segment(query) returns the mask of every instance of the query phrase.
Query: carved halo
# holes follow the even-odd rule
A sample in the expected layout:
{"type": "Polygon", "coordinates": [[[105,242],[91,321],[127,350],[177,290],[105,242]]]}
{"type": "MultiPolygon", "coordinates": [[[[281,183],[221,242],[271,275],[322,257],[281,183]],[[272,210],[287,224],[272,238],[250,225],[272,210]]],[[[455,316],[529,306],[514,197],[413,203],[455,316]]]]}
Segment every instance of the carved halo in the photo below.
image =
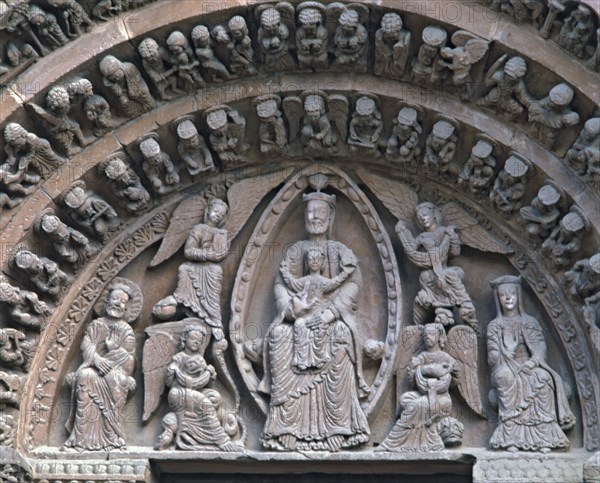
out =
{"type": "Polygon", "coordinates": [[[96,303],[94,306],[94,313],[100,317],[104,315],[103,310],[106,303],[108,295],[113,288],[117,285],[124,285],[128,287],[131,293],[131,298],[129,301],[125,315],[123,318],[126,322],[131,323],[135,321],[140,315],[143,303],[143,295],[139,286],[130,280],[122,277],[117,277],[108,285],[98,298],[96,303]]]}

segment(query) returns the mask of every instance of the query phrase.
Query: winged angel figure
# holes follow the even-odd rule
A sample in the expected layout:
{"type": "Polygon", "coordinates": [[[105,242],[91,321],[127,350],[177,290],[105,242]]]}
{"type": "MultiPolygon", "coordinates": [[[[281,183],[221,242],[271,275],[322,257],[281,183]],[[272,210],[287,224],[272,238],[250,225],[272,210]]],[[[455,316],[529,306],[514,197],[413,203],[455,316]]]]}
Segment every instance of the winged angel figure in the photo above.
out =
{"type": "Polygon", "coordinates": [[[451,37],[452,42],[456,48],[445,47],[440,50],[441,56],[450,61],[445,66],[453,72],[452,82],[455,86],[464,89],[461,93],[464,99],[470,100],[472,95],[472,86],[471,71],[472,67],[484,57],[488,50],[489,46],[489,42],[464,30],[458,30],[451,37]]]}
{"type": "MultiPolygon", "coordinates": [[[[423,327],[428,321],[433,309],[435,317],[434,322],[443,326],[453,326],[448,332],[444,351],[457,361],[457,370],[454,375],[457,380],[458,390],[467,403],[477,414],[484,415],[478,388],[477,367],[478,363],[477,334],[479,330],[474,305],[464,285],[464,271],[458,267],[448,266],[449,260],[460,255],[461,246],[465,245],[487,252],[506,254],[513,252],[512,248],[492,235],[474,218],[455,202],[450,202],[440,208],[431,203],[418,203],[418,194],[406,185],[361,171],[360,177],[399,221],[396,230],[407,256],[421,271],[419,279],[421,286],[413,305],[415,327],[408,327],[402,340],[403,347],[398,352],[403,359],[397,362],[397,368],[404,368],[421,346],[423,338],[423,327]],[[422,232],[415,237],[411,228],[415,213],[422,232]],[[459,318],[465,325],[455,325],[454,309],[458,309],[459,318]]],[[[451,432],[457,431],[457,425],[450,425],[447,430],[451,432]]],[[[418,380],[414,382],[419,387],[418,380]]]]}
{"type": "Polygon", "coordinates": [[[245,437],[245,428],[239,417],[240,396],[226,364],[224,354],[228,346],[221,319],[221,295],[223,272],[220,264],[227,256],[231,243],[262,198],[291,174],[291,169],[239,182],[230,187],[227,193],[228,203],[211,194],[192,196],[181,202],[175,210],[161,246],[150,264],[152,268],[169,259],[184,246],[185,262],[179,267],[177,287],[173,294],[159,301],[153,309],[154,316],[165,323],[150,327],[147,332],[150,336],[144,347],[143,366],[146,389],[143,420],[148,421],[159,405],[161,396],[166,386],[170,387],[168,401],[173,412],[163,417],[163,430],[156,447],[162,450],[174,443],[178,449],[215,449],[227,451],[240,451],[245,437]],[[235,398],[235,412],[225,414],[221,393],[211,386],[218,383],[235,398]],[[204,361],[204,353],[212,343],[211,357],[214,367],[204,361]]]}
{"type": "Polygon", "coordinates": [[[338,143],[345,143],[347,136],[347,123],[349,104],[346,97],[334,94],[329,96],[323,91],[304,91],[301,97],[295,96],[288,96],[283,101],[283,108],[290,126],[290,145],[298,138],[306,153],[319,154],[332,154],[338,152],[338,143]]]}

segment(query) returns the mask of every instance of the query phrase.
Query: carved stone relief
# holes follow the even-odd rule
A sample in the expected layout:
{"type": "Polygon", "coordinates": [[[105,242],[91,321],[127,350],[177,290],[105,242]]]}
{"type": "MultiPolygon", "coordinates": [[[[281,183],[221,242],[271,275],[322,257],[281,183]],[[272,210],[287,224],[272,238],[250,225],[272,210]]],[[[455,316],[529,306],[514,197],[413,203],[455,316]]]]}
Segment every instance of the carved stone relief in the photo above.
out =
{"type": "MultiPolygon", "coordinates": [[[[170,12],[160,27],[132,27],[129,40],[96,49],[78,69],[48,83],[35,96],[22,92],[3,124],[6,158],[0,166],[0,208],[7,211],[8,256],[0,281],[0,314],[9,322],[0,329],[1,391],[0,445],[15,447],[40,461],[33,476],[42,481],[150,481],[149,458],[162,469],[177,460],[242,459],[271,451],[268,458],[295,461],[298,452],[325,459],[327,453],[406,464],[406,451],[427,462],[440,456],[474,460],[478,481],[517,475],[525,460],[553,450],[567,451],[553,459],[566,481],[584,466],[580,454],[599,448],[597,355],[600,348],[598,221],[594,210],[599,122],[586,81],[597,53],[595,10],[568,2],[486,2],[529,26],[515,26],[517,33],[551,38],[557,45],[527,53],[494,32],[459,21],[443,22],[385,1],[381,4],[292,2],[228,8],[174,20],[170,12]],[[122,450],[127,461],[120,466],[92,460],[93,452],[122,450]],[[575,71],[548,70],[547,52],[575,71]],[[55,415],[68,399],[68,415],[55,415]],[[128,464],[142,453],[140,467],[128,464]]],[[[69,41],[111,26],[92,23],[144,5],[146,1],[6,0],[0,3],[0,40],[11,29],[23,36],[8,45],[10,68],[0,67],[0,76],[26,79],[36,56],[67,51],[69,41]]],[[[21,470],[3,465],[7,481],[21,470]]],[[[537,480],[543,465],[531,464],[537,480]]]]}

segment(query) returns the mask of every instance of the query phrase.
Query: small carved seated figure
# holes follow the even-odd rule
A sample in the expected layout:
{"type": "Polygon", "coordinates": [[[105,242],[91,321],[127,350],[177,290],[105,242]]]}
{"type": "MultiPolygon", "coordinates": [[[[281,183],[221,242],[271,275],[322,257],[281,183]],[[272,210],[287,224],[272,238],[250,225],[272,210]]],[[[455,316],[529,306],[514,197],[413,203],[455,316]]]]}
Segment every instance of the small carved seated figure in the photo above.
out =
{"type": "MultiPolygon", "coordinates": [[[[0,371],[0,404],[8,404],[19,408],[20,400],[20,394],[21,388],[25,380],[26,376],[0,371]]],[[[10,465],[5,465],[5,474],[13,475],[18,474],[16,471],[12,472],[11,471],[10,465]]],[[[19,483],[19,480],[15,478],[13,481],[19,483]]]]}
{"type": "Polygon", "coordinates": [[[35,285],[40,292],[45,293],[54,298],[58,298],[62,290],[72,280],[66,273],[59,269],[58,265],[53,261],[44,257],[39,257],[29,250],[22,249],[14,256],[14,265],[29,275],[29,280],[35,285]]]}
{"type": "Polygon", "coordinates": [[[285,123],[280,109],[281,97],[274,95],[262,96],[256,100],[256,109],[260,122],[259,130],[260,148],[261,153],[268,155],[276,155],[284,153],[287,148],[287,133],[285,123]]]}
{"type": "Polygon", "coordinates": [[[435,123],[432,131],[426,140],[425,153],[423,161],[425,168],[433,170],[452,177],[458,176],[460,169],[456,164],[452,163],[455,154],[458,137],[456,133],[456,128],[454,124],[445,120],[440,120],[435,123]]]}
{"type": "Polygon", "coordinates": [[[528,95],[524,80],[523,80],[527,72],[527,65],[525,60],[520,57],[511,57],[509,60],[506,54],[498,59],[490,68],[486,74],[484,79],[484,83],[486,87],[490,88],[489,92],[484,96],[476,101],[478,105],[488,107],[492,106],[500,112],[505,114],[510,119],[514,119],[525,110],[525,106],[522,100],[528,95]]]}
{"type": "Polygon", "coordinates": [[[104,85],[109,88],[118,101],[119,106],[127,117],[134,117],[155,108],[155,101],[150,93],[147,85],[136,66],[130,63],[120,61],[112,55],[106,55],[100,63],[99,67],[103,78],[104,85]]]}
{"type": "Polygon", "coordinates": [[[199,134],[192,117],[185,117],[175,122],[178,139],[177,151],[184,162],[190,175],[195,176],[204,171],[211,170],[215,168],[212,155],[206,144],[204,137],[199,134]]]}
{"type": "Polygon", "coordinates": [[[388,140],[386,150],[386,158],[392,161],[407,163],[415,162],[422,152],[419,146],[419,142],[422,131],[422,127],[418,120],[417,111],[411,107],[403,107],[399,112],[397,117],[394,121],[394,126],[392,134],[388,140]]]}
{"type": "Polygon", "coordinates": [[[167,44],[168,48],[171,53],[170,62],[172,65],[177,67],[177,75],[183,89],[188,92],[192,92],[197,88],[204,87],[205,83],[199,71],[199,61],[195,59],[193,52],[186,37],[182,32],[173,31],[167,39],[167,44]]]}
{"type": "Polygon", "coordinates": [[[253,59],[254,53],[251,40],[246,22],[243,17],[237,15],[229,19],[228,26],[230,42],[226,45],[230,53],[230,63],[229,68],[233,76],[250,76],[256,74],[256,69],[253,63],[253,59]]]}
{"type": "Polygon", "coordinates": [[[294,8],[288,3],[281,2],[274,7],[264,8],[260,14],[260,26],[258,30],[258,39],[260,47],[264,56],[264,65],[266,70],[271,71],[286,71],[294,68],[296,64],[290,50],[290,32],[288,24],[282,20],[282,13],[286,14],[286,18],[293,21],[294,15],[294,8]]]}
{"type": "Polygon", "coordinates": [[[29,5],[29,23],[34,27],[41,39],[41,40],[46,42],[50,48],[57,48],[66,44],[69,41],[60,27],[55,16],[45,11],[36,5],[29,5]]]}
{"type": "Polygon", "coordinates": [[[447,342],[444,326],[438,323],[430,323],[425,326],[424,333],[425,350],[412,359],[406,371],[417,390],[404,393],[400,398],[400,417],[389,434],[376,451],[412,452],[419,451],[442,451],[448,446],[462,442],[463,424],[451,417],[452,401],[449,392],[450,387],[460,376],[460,367],[457,361],[443,350],[447,342]]]}
{"type": "Polygon", "coordinates": [[[379,99],[373,95],[368,95],[364,94],[357,99],[355,112],[353,114],[350,122],[348,143],[350,147],[350,151],[354,153],[360,151],[377,157],[381,156],[378,150],[378,145],[379,137],[383,128],[383,123],[381,113],[378,108],[379,99]]]}
{"type": "Polygon", "coordinates": [[[528,174],[531,170],[530,164],[517,156],[511,155],[506,161],[504,168],[499,174],[490,193],[490,199],[494,205],[498,210],[506,215],[510,215],[521,206],[521,201],[525,193],[528,174]]]}
{"type": "Polygon", "coordinates": [[[24,333],[18,330],[11,328],[2,328],[0,331],[0,362],[6,365],[18,368],[27,373],[31,361],[34,355],[37,344],[36,339],[27,339],[24,333]]]}
{"type": "Polygon", "coordinates": [[[327,342],[328,332],[326,327],[319,326],[313,319],[326,305],[325,295],[332,292],[341,286],[355,269],[355,266],[346,266],[334,279],[324,276],[325,251],[321,246],[316,246],[307,252],[305,261],[309,271],[306,276],[296,277],[292,274],[288,265],[284,261],[280,267],[281,275],[287,287],[294,296],[292,300],[294,307],[294,312],[299,315],[294,322],[293,336],[294,340],[294,356],[291,364],[302,371],[312,368],[321,369],[329,360],[329,352],[327,348],[327,342]]]}
{"type": "Polygon", "coordinates": [[[545,239],[558,224],[561,213],[558,205],[561,198],[560,192],[553,185],[546,185],[539,189],[537,196],[532,201],[530,206],[524,207],[520,209],[519,223],[525,226],[526,234],[534,241],[540,243],[545,239]]]}
{"type": "Polygon", "coordinates": [[[572,147],[568,151],[565,157],[566,162],[577,174],[582,176],[586,181],[592,181],[600,179],[600,118],[596,117],[588,120],[585,124],[579,136],[572,147]]]}
{"type": "Polygon", "coordinates": [[[246,162],[247,158],[246,154],[249,150],[249,146],[245,141],[246,120],[240,115],[238,111],[227,106],[217,106],[206,111],[207,117],[207,123],[210,130],[209,140],[212,147],[219,157],[224,166],[233,163],[246,162]]]}
{"type": "Polygon", "coordinates": [[[214,367],[206,362],[204,355],[211,337],[209,328],[204,324],[187,326],[182,336],[179,347],[180,351],[174,355],[172,361],[166,369],[166,385],[170,388],[168,399],[172,412],[163,417],[163,432],[159,437],[156,447],[160,449],[166,449],[173,443],[177,449],[186,450],[207,449],[214,446],[223,451],[241,451],[240,447],[232,441],[230,435],[238,429],[220,417],[216,403],[221,402],[221,396],[216,390],[206,387],[215,381],[217,375],[214,367]]]}
{"type": "Polygon", "coordinates": [[[552,148],[561,133],[566,129],[579,123],[579,114],[569,108],[574,95],[573,89],[566,84],[562,83],[557,85],[551,89],[548,96],[538,101],[533,99],[529,96],[524,97],[524,101],[528,109],[528,119],[533,125],[535,136],[548,147],[552,148]]]}
{"type": "Polygon", "coordinates": [[[80,225],[86,228],[103,242],[107,241],[113,234],[120,224],[120,220],[116,212],[112,206],[91,191],[87,190],[84,182],[80,181],[73,184],[71,188],[67,190],[63,197],[63,202],[73,220],[80,225]]]}
{"type": "Polygon", "coordinates": [[[71,108],[71,100],[67,89],[61,86],[51,88],[46,97],[46,101],[47,109],[32,103],[29,106],[48,128],[54,142],[59,146],[61,151],[67,156],[71,156],[77,153],[84,147],[93,142],[84,136],[79,124],[68,115],[71,108]],[[80,147],[74,146],[75,141],[80,147]]]}
{"type": "Polygon", "coordinates": [[[104,162],[99,165],[100,172],[106,176],[113,189],[125,202],[125,207],[129,213],[135,214],[139,213],[147,208],[151,201],[151,196],[142,184],[138,175],[127,163],[125,153],[119,152],[112,155],[104,162]]]}
{"type": "Polygon", "coordinates": [[[0,303],[8,306],[10,315],[13,321],[29,329],[41,331],[51,311],[47,304],[39,299],[36,293],[27,291],[13,286],[6,280],[0,278],[0,303]]]}
{"type": "Polygon", "coordinates": [[[367,66],[368,33],[366,27],[360,23],[360,18],[359,14],[355,9],[349,8],[345,8],[339,17],[338,24],[334,37],[334,61],[332,67],[338,69],[359,72],[366,72],[367,66]]]}
{"type": "Polygon", "coordinates": [[[498,424],[490,440],[490,446],[495,449],[504,449],[511,452],[522,450],[548,452],[554,449],[568,449],[570,444],[564,432],[575,425],[575,417],[570,409],[564,383],[559,374],[551,368],[546,360],[547,349],[542,328],[536,319],[524,312],[520,277],[504,276],[490,282],[496,297],[497,317],[488,324],[487,333],[488,362],[491,368],[491,381],[493,389],[490,393],[490,402],[498,408],[498,424]]]}
{"type": "Polygon", "coordinates": [[[158,137],[156,134],[150,134],[140,139],[139,144],[140,150],[144,159],[143,164],[143,169],[155,192],[160,195],[165,195],[175,190],[179,187],[180,179],[178,172],[171,160],[168,154],[163,151],[157,141],[158,137]]]}
{"type": "Polygon", "coordinates": [[[583,4],[579,4],[569,15],[564,21],[556,40],[559,45],[580,59],[584,59],[589,54],[587,47],[596,29],[593,20],[593,15],[589,8],[583,4]]]}
{"type": "Polygon", "coordinates": [[[375,71],[376,75],[397,79],[403,76],[406,68],[411,40],[411,34],[408,30],[403,28],[403,22],[401,16],[395,13],[385,13],[381,22],[381,27],[377,31],[375,37],[375,48],[376,52],[375,71]]]}
{"type": "Polygon", "coordinates": [[[177,75],[178,67],[173,67],[169,68],[166,64],[170,59],[168,53],[162,48],[158,44],[154,39],[148,37],[142,41],[138,47],[138,51],[141,57],[143,66],[146,73],[150,78],[158,93],[160,99],[164,101],[172,100],[173,96],[181,92],[177,87],[177,75]],[[168,95],[167,91],[171,92],[168,95]]]}
{"type": "Polygon", "coordinates": [[[447,39],[447,33],[443,28],[436,26],[426,26],[422,33],[423,43],[419,49],[417,57],[412,60],[412,70],[411,74],[414,81],[418,84],[424,86],[434,86],[439,84],[443,78],[446,70],[446,66],[441,53],[441,49],[445,46],[447,39]]]}
{"type": "Polygon", "coordinates": [[[333,151],[337,150],[337,146],[338,137],[330,122],[325,105],[325,100],[321,95],[315,94],[309,94],[304,101],[304,109],[305,115],[303,119],[300,137],[302,143],[305,151],[321,152],[325,150],[329,150],[333,151]]]}
{"type": "Polygon", "coordinates": [[[316,2],[307,2],[298,6],[298,16],[299,26],[296,32],[296,43],[298,59],[301,68],[306,69],[318,70],[329,67],[328,54],[329,34],[326,27],[323,24],[323,17],[322,10],[318,8],[316,2]]]}
{"type": "Polygon", "coordinates": [[[43,211],[36,221],[35,228],[38,233],[43,236],[48,238],[57,254],[76,269],[80,268],[87,260],[98,252],[98,247],[94,244],[84,235],[78,231],[66,225],[57,217],[52,209],[43,211]]]}
{"type": "Polygon", "coordinates": [[[200,62],[207,82],[221,82],[225,80],[229,80],[233,77],[222,62],[215,55],[212,43],[210,32],[206,26],[202,25],[197,25],[192,31],[191,36],[194,44],[196,56],[200,62]]]}
{"type": "Polygon", "coordinates": [[[466,163],[462,172],[459,176],[458,183],[463,184],[468,183],[471,193],[482,197],[491,185],[495,174],[496,159],[493,155],[493,145],[486,140],[479,140],[472,149],[470,158],[466,163]]]}
{"type": "Polygon", "coordinates": [[[98,19],[102,21],[106,21],[110,20],[105,15],[112,16],[119,14],[123,10],[122,4],[122,0],[98,0],[95,5],[92,11],[93,17],[98,19]]]}
{"type": "Polygon", "coordinates": [[[85,10],[82,5],[75,0],[48,0],[49,5],[50,5],[61,10],[67,26],[67,35],[71,38],[78,38],[82,33],[82,27],[85,31],[89,31],[93,25],[92,21],[85,10]]]}
{"type": "Polygon", "coordinates": [[[577,261],[570,270],[565,273],[565,284],[570,288],[570,292],[572,296],[583,301],[599,293],[600,293],[600,252],[591,257],[577,261]]]}
{"type": "Polygon", "coordinates": [[[104,97],[93,93],[93,84],[88,79],[81,79],[68,85],[69,97],[74,98],[79,96],[83,97],[83,109],[86,116],[93,126],[93,134],[98,137],[102,137],[114,128],[115,124],[110,111],[110,106],[104,97]]]}
{"type": "Polygon", "coordinates": [[[556,268],[562,268],[571,265],[571,256],[575,254],[582,248],[582,239],[588,226],[587,221],[575,206],[571,211],[564,216],[542,244],[541,250],[546,259],[556,268]]]}

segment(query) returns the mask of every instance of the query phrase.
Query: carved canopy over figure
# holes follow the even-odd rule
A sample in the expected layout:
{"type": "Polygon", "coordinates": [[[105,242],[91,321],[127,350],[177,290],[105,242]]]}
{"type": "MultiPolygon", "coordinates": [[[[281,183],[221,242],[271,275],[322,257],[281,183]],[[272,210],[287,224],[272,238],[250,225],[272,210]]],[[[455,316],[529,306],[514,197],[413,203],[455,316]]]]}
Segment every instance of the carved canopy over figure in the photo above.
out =
{"type": "Polygon", "coordinates": [[[71,411],[66,427],[70,434],[62,449],[66,450],[71,449],[78,451],[109,451],[115,449],[125,449],[126,445],[123,418],[126,401],[137,385],[133,376],[135,365],[135,336],[130,324],[137,319],[141,311],[143,301],[141,292],[138,286],[127,279],[116,278],[101,296],[95,310],[99,317],[88,324],[81,346],[83,361],[76,372],[67,375],[67,383],[72,386],[71,411]]]}
{"type": "MultiPolygon", "coordinates": [[[[277,315],[272,323],[265,341],[264,357],[264,377],[258,390],[270,395],[268,414],[262,437],[263,446],[268,449],[306,451],[334,451],[359,445],[368,441],[370,433],[369,426],[359,401],[371,391],[362,375],[362,347],[358,316],[358,299],[362,284],[361,272],[355,254],[340,242],[326,239],[333,220],[335,209],[335,197],[319,192],[305,195],[306,206],[305,221],[309,239],[295,243],[285,254],[275,284],[277,315]],[[307,273],[305,267],[311,251],[318,263],[311,261],[313,276],[307,273]],[[301,295],[307,286],[307,297],[301,295]]],[[[323,185],[317,180],[313,183],[318,189],[323,185]]]]}
{"type": "Polygon", "coordinates": [[[492,369],[492,402],[497,404],[499,412],[499,421],[490,442],[492,448],[513,451],[524,450],[548,452],[552,449],[569,449],[569,441],[563,431],[571,428],[576,420],[569,406],[562,378],[546,362],[547,349],[542,328],[537,320],[524,312],[520,277],[504,276],[490,282],[496,297],[497,317],[490,322],[487,331],[488,361],[492,369]]]}

